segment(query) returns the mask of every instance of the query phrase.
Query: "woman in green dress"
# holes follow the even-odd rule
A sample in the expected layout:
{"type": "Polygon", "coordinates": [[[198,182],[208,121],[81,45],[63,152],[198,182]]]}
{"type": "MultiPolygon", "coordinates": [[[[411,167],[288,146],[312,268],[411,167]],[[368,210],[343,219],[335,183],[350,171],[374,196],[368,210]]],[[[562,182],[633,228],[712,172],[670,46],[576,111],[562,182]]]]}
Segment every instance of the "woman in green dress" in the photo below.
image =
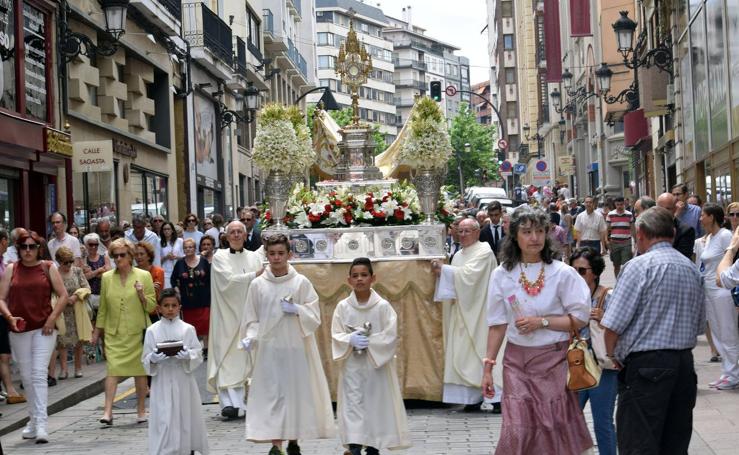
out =
{"type": "Polygon", "coordinates": [[[146,422],[145,400],[147,391],[147,382],[141,359],[143,348],[143,339],[142,334],[151,323],[148,315],[155,307],[156,301],[154,287],[151,276],[148,272],[133,267],[134,253],[134,244],[127,239],[118,239],[110,244],[109,253],[117,268],[103,274],[101,282],[100,305],[92,343],[95,344],[100,335],[104,336],[105,353],[107,361],[107,375],[105,383],[105,398],[104,413],[100,422],[108,426],[113,424],[112,408],[119,377],[134,377],[137,396],[137,423],[146,422]]]}

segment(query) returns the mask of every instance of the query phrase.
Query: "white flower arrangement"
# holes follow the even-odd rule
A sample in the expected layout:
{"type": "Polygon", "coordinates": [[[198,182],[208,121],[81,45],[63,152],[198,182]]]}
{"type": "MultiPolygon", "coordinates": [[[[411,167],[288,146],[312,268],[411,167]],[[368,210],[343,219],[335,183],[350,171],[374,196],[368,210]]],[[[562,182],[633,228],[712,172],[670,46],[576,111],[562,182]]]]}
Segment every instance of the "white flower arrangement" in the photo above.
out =
{"type": "Polygon", "coordinates": [[[397,160],[414,168],[429,168],[440,169],[445,167],[452,154],[452,147],[444,118],[436,102],[425,96],[418,101],[412,114],[409,126],[409,135],[403,143],[397,160]]]}
{"type": "Polygon", "coordinates": [[[294,107],[287,108],[283,106],[273,104],[264,107],[260,114],[252,154],[252,158],[257,165],[266,172],[275,171],[283,171],[289,174],[302,173],[315,162],[315,153],[313,149],[309,131],[302,118],[302,114],[294,107]]]}

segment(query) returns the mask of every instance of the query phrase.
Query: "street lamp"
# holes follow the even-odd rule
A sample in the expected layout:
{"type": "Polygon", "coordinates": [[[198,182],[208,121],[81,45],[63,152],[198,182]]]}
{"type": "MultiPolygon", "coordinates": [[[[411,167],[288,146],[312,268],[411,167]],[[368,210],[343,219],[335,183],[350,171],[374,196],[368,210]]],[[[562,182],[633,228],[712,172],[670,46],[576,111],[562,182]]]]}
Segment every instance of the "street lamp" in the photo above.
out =
{"type": "Polygon", "coordinates": [[[251,123],[257,118],[255,114],[258,106],[259,90],[250,83],[244,95],[238,94],[235,96],[236,106],[236,110],[229,110],[221,101],[220,106],[221,117],[220,128],[222,129],[234,122],[240,122],[251,123]]]}
{"type": "Polygon", "coordinates": [[[100,40],[97,44],[85,34],[71,31],[66,17],[71,10],[66,0],[62,0],[60,7],[59,32],[58,44],[60,53],[67,64],[80,54],[90,57],[97,55],[110,56],[116,53],[119,47],[119,41],[125,30],[127,11],[130,0],[98,0],[104,13],[105,21],[105,31],[107,35],[107,39],[100,40]]]}
{"type": "Polygon", "coordinates": [[[619,52],[627,59],[628,54],[633,50],[632,47],[634,33],[637,27],[637,23],[632,20],[628,17],[628,11],[620,11],[620,17],[612,26],[616,34],[619,52]]]}
{"type": "Polygon", "coordinates": [[[569,91],[572,85],[573,74],[570,72],[568,68],[566,68],[562,74],[561,76],[562,80],[565,90],[569,91]]]}
{"type": "Polygon", "coordinates": [[[635,77],[630,86],[626,88],[614,96],[607,93],[610,91],[613,72],[606,63],[602,63],[600,67],[595,72],[596,77],[599,85],[598,90],[601,97],[605,103],[610,104],[628,102],[628,111],[633,111],[639,108],[639,96],[638,79],[635,77]]]}
{"type": "Polygon", "coordinates": [[[531,128],[527,122],[523,127],[523,130],[526,141],[528,143],[532,141],[536,141],[537,145],[537,158],[541,159],[541,142],[545,138],[539,134],[537,129],[535,136],[530,136],[530,132],[531,128]]]}
{"type": "Polygon", "coordinates": [[[603,95],[607,94],[610,90],[611,83],[611,79],[613,75],[613,71],[610,69],[606,63],[602,63],[600,67],[595,70],[595,74],[598,86],[598,90],[599,94],[603,95]]]}

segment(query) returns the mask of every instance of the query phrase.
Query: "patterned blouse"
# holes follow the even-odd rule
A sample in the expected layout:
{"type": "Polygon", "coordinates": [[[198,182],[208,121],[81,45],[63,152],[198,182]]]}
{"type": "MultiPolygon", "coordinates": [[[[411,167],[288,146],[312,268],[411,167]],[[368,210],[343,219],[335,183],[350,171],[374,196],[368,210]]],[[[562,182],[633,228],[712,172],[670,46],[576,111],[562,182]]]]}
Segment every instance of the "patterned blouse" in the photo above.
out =
{"type": "Polygon", "coordinates": [[[178,260],[173,269],[170,283],[172,287],[179,289],[183,308],[197,308],[210,307],[211,298],[210,285],[210,274],[211,264],[204,258],[200,256],[198,264],[194,267],[189,267],[186,262],[185,258],[178,260]]]}

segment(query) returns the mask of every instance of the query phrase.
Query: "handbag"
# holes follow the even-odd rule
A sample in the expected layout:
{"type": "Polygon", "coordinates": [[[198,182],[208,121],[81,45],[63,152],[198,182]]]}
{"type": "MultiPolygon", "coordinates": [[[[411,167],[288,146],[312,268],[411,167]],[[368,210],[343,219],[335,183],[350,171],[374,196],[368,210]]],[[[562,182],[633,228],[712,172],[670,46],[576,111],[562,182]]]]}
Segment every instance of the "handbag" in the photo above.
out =
{"type": "Polygon", "coordinates": [[[570,342],[566,356],[568,365],[567,383],[567,389],[571,391],[580,391],[594,388],[598,386],[601,374],[601,368],[597,363],[592,352],[589,348],[587,341],[580,338],[573,319],[571,315],[568,315],[570,322],[570,329],[571,331],[570,342]]]}
{"type": "MultiPolygon", "coordinates": [[[[605,329],[600,325],[599,321],[589,320],[590,344],[598,364],[603,369],[613,370],[617,369],[612,359],[608,358],[605,343],[605,329]]],[[[612,292],[611,289],[605,288],[597,301],[595,308],[603,308],[605,303],[606,297],[612,292]]]]}

